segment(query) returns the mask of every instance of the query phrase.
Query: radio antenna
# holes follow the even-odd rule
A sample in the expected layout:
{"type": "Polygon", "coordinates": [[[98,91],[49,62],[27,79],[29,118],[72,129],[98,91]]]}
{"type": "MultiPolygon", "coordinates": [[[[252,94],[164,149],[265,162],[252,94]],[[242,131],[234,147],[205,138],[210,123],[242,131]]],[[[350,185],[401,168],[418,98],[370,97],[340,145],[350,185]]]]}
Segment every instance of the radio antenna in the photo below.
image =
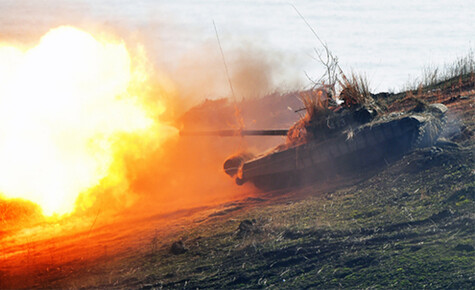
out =
{"type": "Polygon", "coordinates": [[[227,78],[231,92],[234,101],[236,104],[236,98],[232,84],[229,74],[228,68],[224,54],[221,44],[219,36],[216,25],[214,20],[213,19],[213,24],[216,36],[220,50],[224,66],[227,78]]]}

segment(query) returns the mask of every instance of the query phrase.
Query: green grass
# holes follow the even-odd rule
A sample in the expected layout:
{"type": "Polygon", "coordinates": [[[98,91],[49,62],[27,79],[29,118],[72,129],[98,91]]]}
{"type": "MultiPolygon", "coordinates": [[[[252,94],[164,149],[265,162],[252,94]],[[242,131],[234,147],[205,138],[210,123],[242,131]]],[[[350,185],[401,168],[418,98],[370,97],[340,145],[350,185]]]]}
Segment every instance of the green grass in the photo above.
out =
{"type": "Polygon", "coordinates": [[[294,191],[294,197],[285,194],[263,195],[260,199],[229,204],[222,209],[223,215],[210,214],[207,218],[198,220],[181,230],[165,236],[153,234],[139,246],[119,255],[112,256],[104,255],[94,260],[72,262],[47,271],[43,268],[32,274],[39,286],[47,288],[152,288],[213,288],[217,289],[278,287],[287,289],[310,288],[328,289],[333,288],[474,288],[475,244],[474,213],[473,148],[450,148],[434,151],[430,148],[416,151],[382,170],[377,174],[352,186],[321,192],[317,186],[311,186],[294,191]],[[171,243],[181,239],[188,250],[183,254],[177,255],[170,253],[171,243]],[[239,231],[240,223],[246,220],[253,226],[239,231]],[[229,210],[236,207],[240,210],[229,210]]]}
{"type": "MultiPolygon", "coordinates": [[[[468,289],[475,287],[475,211],[474,146],[472,137],[454,146],[443,146],[417,150],[398,161],[383,168],[368,178],[350,186],[343,186],[333,190],[322,190],[316,185],[285,192],[268,193],[253,199],[238,201],[225,205],[222,209],[170,233],[161,235],[152,228],[141,244],[116,255],[106,255],[93,259],[64,263],[52,268],[47,265],[41,265],[20,277],[15,277],[19,281],[33,281],[30,287],[53,288],[183,288],[187,289],[204,288],[222,289],[275,287],[288,289],[309,288],[327,289],[340,288],[408,288],[412,289],[431,288],[468,289]],[[187,251],[179,256],[169,252],[172,242],[183,240],[187,251]],[[252,224],[247,231],[239,230],[242,221],[252,224]]],[[[473,118],[467,105],[473,86],[467,78],[461,85],[468,88],[465,93],[466,99],[456,97],[450,112],[460,112],[459,119],[473,133],[473,118]]],[[[406,96],[400,95],[378,96],[377,100],[391,106],[406,96]]],[[[10,278],[0,271],[0,288],[9,288],[1,282],[10,278]]],[[[446,99],[452,98],[453,90],[448,88],[446,99]]],[[[419,97],[432,98],[432,92],[419,97]]],[[[448,82],[442,87],[451,87],[448,82]]]]}
{"type": "Polygon", "coordinates": [[[301,194],[308,194],[305,198],[295,201],[290,200],[275,204],[265,204],[219,218],[211,218],[195,228],[191,228],[180,236],[189,250],[185,254],[176,256],[168,253],[170,241],[164,243],[154,255],[146,254],[139,259],[119,262],[140,270],[117,278],[119,287],[142,285],[181,288],[209,287],[214,288],[256,288],[273,286],[290,289],[311,287],[324,288],[364,288],[368,287],[387,288],[469,288],[474,286],[474,270],[475,264],[474,247],[473,210],[475,203],[472,196],[467,197],[465,193],[473,191],[472,173],[467,163],[473,162],[471,150],[458,150],[443,152],[430,166],[422,162],[428,151],[424,150],[413,153],[370,179],[356,185],[329,193],[319,193],[317,188],[301,189],[301,194]],[[240,235],[237,230],[242,220],[254,220],[255,231],[240,235]]]}

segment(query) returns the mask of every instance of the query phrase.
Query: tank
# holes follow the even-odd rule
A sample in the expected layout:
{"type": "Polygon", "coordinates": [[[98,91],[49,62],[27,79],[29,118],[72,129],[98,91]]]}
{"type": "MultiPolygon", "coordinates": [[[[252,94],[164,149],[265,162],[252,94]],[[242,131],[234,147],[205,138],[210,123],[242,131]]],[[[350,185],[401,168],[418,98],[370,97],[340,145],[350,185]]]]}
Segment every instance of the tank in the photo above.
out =
{"type": "Polygon", "coordinates": [[[279,146],[268,152],[255,156],[247,152],[230,156],[224,163],[224,171],[235,180],[238,185],[250,182],[260,189],[266,190],[290,187],[318,182],[333,182],[339,179],[344,179],[357,176],[362,173],[376,170],[400,158],[409,152],[417,148],[432,146],[436,141],[444,126],[447,108],[442,104],[434,104],[430,105],[419,103],[411,110],[404,112],[383,113],[374,103],[365,101],[364,103],[349,102],[347,98],[343,104],[331,106],[327,105],[306,104],[307,110],[306,117],[285,132],[287,136],[286,143],[279,146]]]}

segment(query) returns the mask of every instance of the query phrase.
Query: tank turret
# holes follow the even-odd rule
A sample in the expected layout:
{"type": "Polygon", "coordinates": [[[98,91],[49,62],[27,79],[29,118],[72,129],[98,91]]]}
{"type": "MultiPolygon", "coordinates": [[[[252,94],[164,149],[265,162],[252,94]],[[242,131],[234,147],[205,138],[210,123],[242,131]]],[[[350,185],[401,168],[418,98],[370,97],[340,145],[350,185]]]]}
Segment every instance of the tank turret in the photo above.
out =
{"type": "Polygon", "coordinates": [[[234,178],[238,185],[249,182],[262,189],[274,189],[321,181],[329,182],[343,176],[349,176],[379,167],[399,158],[416,148],[431,146],[435,143],[444,126],[447,109],[443,104],[434,104],[430,105],[419,103],[412,111],[384,113],[369,99],[358,102],[351,98],[349,104],[344,103],[340,105],[325,106],[317,102],[306,105],[307,114],[289,129],[269,130],[230,130],[208,131],[181,131],[180,136],[220,136],[224,137],[241,136],[287,136],[285,143],[264,154],[256,156],[246,152],[233,155],[226,159],[223,165],[225,173],[234,178]]]}

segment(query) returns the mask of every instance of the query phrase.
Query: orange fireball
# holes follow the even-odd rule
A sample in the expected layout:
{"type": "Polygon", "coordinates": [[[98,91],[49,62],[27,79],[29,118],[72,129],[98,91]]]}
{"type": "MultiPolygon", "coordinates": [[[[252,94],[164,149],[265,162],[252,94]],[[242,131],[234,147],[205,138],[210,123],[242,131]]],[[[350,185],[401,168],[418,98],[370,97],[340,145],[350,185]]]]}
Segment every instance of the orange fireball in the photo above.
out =
{"type": "Polygon", "coordinates": [[[154,118],[164,110],[160,103],[146,104],[139,88],[148,79],[143,65],[132,65],[133,61],[124,43],[100,38],[72,27],[60,27],[50,31],[42,37],[38,45],[25,51],[6,45],[0,46],[0,197],[25,199],[39,204],[47,216],[68,214],[74,210],[78,195],[98,186],[115,186],[122,182],[126,170],[117,159],[131,150],[141,150],[133,139],[123,137],[132,134],[148,144],[159,144],[166,136],[165,132],[174,132],[154,118]]]}

